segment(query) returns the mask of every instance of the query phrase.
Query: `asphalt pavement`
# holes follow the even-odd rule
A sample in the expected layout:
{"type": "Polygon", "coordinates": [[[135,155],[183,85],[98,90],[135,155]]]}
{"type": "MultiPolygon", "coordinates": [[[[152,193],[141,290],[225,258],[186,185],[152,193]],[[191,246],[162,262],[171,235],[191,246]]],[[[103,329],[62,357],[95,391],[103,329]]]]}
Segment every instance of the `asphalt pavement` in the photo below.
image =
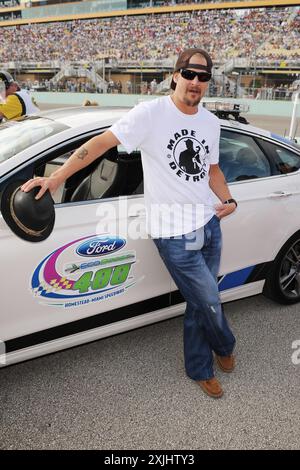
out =
{"type": "MultiPolygon", "coordinates": [[[[290,124],[291,118],[266,115],[253,115],[245,113],[244,115],[247,119],[251,125],[264,129],[271,131],[280,135],[288,137],[290,128],[290,124]]],[[[299,124],[300,126],[299,117],[296,122],[298,123],[296,128],[297,130],[296,135],[299,135],[300,131],[299,124]]]]}
{"type": "Polygon", "coordinates": [[[225,374],[216,369],[216,375],[221,382],[225,391],[224,397],[217,400],[206,396],[197,384],[186,377],[184,370],[182,346],[182,316],[177,318],[68,350],[1,369],[0,401],[1,405],[0,449],[194,449],[298,449],[300,441],[300,367],[292,357],[297,352],[291,345],[300,338],[300,305],[281,306],[261,296],[250,298],[226,304],[225,311],[237,338],[237,368],[232,374],[225,374]]]}

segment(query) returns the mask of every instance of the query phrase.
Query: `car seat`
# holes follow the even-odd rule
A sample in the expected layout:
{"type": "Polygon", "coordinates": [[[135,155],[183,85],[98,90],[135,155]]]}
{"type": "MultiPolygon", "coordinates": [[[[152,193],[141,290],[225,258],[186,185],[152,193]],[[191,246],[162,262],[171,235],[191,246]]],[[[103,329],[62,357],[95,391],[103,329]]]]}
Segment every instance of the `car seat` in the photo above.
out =
{"type": "Polygon", "coordinates": [[[140,155],[133,157],[128,155],[120,157],[116,147],[115,147],[102,156],[98,165],[93,172],[82,181],[74,192],[71,198],[72,202],[114,197],[133,194],[142,180],[142,167],[140,155]]]}
{"type": "Polygon", "coordinates": [[[115,147],[106,152],[100,159],[99,163],[92,173],[85,178],[79,185],[74,192],[71,198],[71,202],[90,200],[105,197],[109,197],[111,193],[121,177],[117,160],[118,156],[117,148],[115,147]]]}
{"type": "Polygon", "coordinates": [[[219,164],[222,171],[225,177],[226,181],[232,181],[232,176],[236,164],[234,159],[233,152],[229,151],[225,152],[221,150],[220,152],[220,156],[219,160],[220,160],[219,164]]]}
{"type": "Polygon", "coordinates": [[[243,148],[239,150],[236,156],[235,162],[236,162],[234,170],[231,176],[231,181],[238,181],[246,179],[259,178],[259,177],[268,176],[268,172],[267,172],[266,168],[261,168],[259,161],[255,152],[251,148],[247,147],[248,148],[243,148]]]}
{"type": "Polygon", "coordinates": [[[119,190],[119,195],[125,195],[140,194],[140,186],[143,181],[143,174],[141,158],[140,154],[130,154],[132,155],[120,156],[118,160],[119,164],[122,168],[122,173],[124,176],[122,183],[119,190]]]}

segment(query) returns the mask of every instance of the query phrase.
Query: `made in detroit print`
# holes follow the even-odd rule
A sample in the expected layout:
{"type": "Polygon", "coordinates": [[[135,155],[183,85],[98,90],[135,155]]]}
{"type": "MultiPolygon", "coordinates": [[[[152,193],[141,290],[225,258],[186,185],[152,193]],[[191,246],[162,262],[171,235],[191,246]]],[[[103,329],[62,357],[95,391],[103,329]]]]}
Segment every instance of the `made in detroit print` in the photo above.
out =
{"type": "Polygon", "coordinates": [[[172,170],[177,170],[176,174],[180,177],[183,177],[182,171],[185,175],[185,179],[188,180],[199,181],[207,175],[209,166],[207,163],[207,156],[209,153],[209,148],[204,139],[200,141],[195,137],[196,131],[184,129],[174,134],[174,139],[170,139],[169,143],[167,146],[168,150],[173,153],[166,155],[170,160],[169,164],[172,170]]]}

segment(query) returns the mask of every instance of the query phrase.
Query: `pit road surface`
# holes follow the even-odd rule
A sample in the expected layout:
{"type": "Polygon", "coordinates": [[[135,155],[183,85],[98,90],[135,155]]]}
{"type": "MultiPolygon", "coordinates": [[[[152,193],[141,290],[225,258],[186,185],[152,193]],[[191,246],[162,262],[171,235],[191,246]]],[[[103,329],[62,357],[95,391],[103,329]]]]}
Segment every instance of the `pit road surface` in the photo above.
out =
{"type": "Polygon", "coordinates": [[[238,365],[232,374],[225,374],[215,369],[217,378],[221,381],[225,392],[221,399],[215,400],[205,395],[198,385],[185,376],[182,349],[182,317],[177,318],[68,350],[22,363],[0,370],[1,380],[0,396],[1,406],[0,449],[221,449],[298,449],[300,440],[300,364],[292,364],[292,343],[300,338],[299,306],[280,306],[260,295],[250,298],[225,304],[225,312],[237,338],[236,356],[238,365]]]}

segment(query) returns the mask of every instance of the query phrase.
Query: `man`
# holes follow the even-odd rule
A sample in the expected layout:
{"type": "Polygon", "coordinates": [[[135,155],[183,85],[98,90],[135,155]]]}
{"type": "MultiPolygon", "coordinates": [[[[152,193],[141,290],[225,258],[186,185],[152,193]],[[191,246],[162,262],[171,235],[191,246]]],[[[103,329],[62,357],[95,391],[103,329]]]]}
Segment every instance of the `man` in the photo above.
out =
{"type": "Polygon", "coordinates": [[[4,103],[0,103],[0,123],[3,118],[7,120],[14,119],[24,115],[27,115],[35,113],[39,111],[39,109],[31,97],[27,90],[21,90],[18,84],[8,72],[4,71],[0,71],[0,85],[1,81],[4,89],[4,103]]]}
{"type": "MultiPolygon", "coordinates": [[[[201,168],[201,163],[199,157],[200,145],[196,146],[196,151],[193,147],[194,143],[192,139],[188,139],[184,142],[187,148],[180,154],[179,161],[179,165],[186,173],[191,174],[195,174],[199,173],[199,168],[201,168]]],[[[200,178],[205,176],[205,172],[200,174],[200,178]]]]}
{"type": "Polygon", "coordinates": [[[155,78],[150,82],[150,88],[151,94],[155,94],[157,89],[157,82],[155,78]]]}
{"type": "Polygon", "coordinates": [[[129,79],[126,83],[127,91],[128,94],[131,94],[132,92],[132,83],[129,79]]]}
{"type": "Polygon", "coordinates": [[[143,168],[148,232],[153,239],[163,260],[187,303],[184,321],[184,343],[185,365],[187,375],[198,383],[209,396],[219,398],[223,393],[221,385],[215,377],[213,367],[213,351],[221,370],[231,372],[234,367],[233,351],[235,339],[225,319],[220,302],[217,283],[221,248],[220,219],[232,213],[237,205],[231,196],[223,174],[218,166],[220,126],[218,119],[199,104],[206,90],[211,76],[212,62],[210,56],[202,49],[187,49],[180,54],[175,67],[171,87],[174,91],[173,95],[141,103],[103,134],[93,138],[77,150],[62,167],[49,178],[36,178],[25,183],[21,188],[26,192],[37,186],[42,186],[36,198],[41,197],[48,188],[52,193],[72,174],[91,163],[110,148],[122,143],[128,153],[137,147],[141,149],[143,168]],[[190,159],[196,159],[190,170],[180,166],[179,158],[188,148],[190,159]],[[222,203],[214,207],[211,197],[211,189],[222,203]],[[153,217],[151,212],[157,207],[170,209],[168,214],[162,210],[153,217]]]}

